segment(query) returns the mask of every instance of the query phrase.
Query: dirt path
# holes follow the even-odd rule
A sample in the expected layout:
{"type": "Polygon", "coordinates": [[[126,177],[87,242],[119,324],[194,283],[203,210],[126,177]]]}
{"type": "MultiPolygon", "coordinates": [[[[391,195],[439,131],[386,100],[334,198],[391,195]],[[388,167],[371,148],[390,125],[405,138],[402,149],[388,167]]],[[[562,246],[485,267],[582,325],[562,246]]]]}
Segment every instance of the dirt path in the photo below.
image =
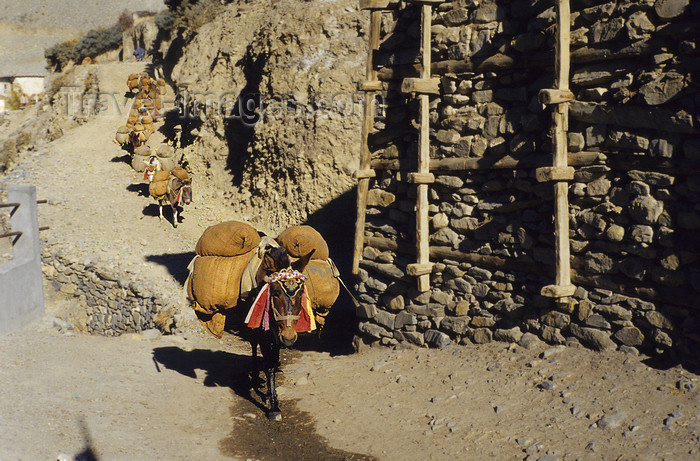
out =
{"type": "MultiPolygon", "coordinates": [[[[596,353],[576,348],[552,348],[526,335],[521,345],[499,343],[439,350],[370,348],[353,355],[338,355],[326,344],[304,339],[297,350],[284,352],[285,363],[279,390],[285,419],[279,424],[265,420],[260,395],[250,390],[248,348],[238,336],[227,334],[221,341],[205,335],[195,322],[172,336],[160,336],[154,332],[110,338],[74,334],[63,319],[79,307],[75,300],[55,295],[47,285],[47,317],[21,331],[0,338],[0,460],[69,459],[131,460],[136,459],[367,459],[396,460],[461,459],[596,460],[600,459],[683,460],[697,458],[700,445],[700,382],[697,375],[681,368],[664,369],[646,359],[618,352],[596,353]]],[[[40,224],[51,226],[44,243],[49,251],[68,253],[81,260],[90,259],[157,290],[170,293],[173,306],[184,303],[180,282],[163,263],[163,257],[187,260],[203,230],[212,223],[238,218],[230,207],[221,206],[213,195],[198,194],[194,177],[195,203],[184,210],[182,224],[176,229],[158,220],[152,201],[143,195],[143,178],[132,170],[111,138],[122,119],[99,116],[37,151],[26,154],[3,180],[4,184],[36,184],[39,197],[50,201],[40,207],[40,224]]],[[[120,85],[132,67],[102,64],[102,92],[120,85]]]]}

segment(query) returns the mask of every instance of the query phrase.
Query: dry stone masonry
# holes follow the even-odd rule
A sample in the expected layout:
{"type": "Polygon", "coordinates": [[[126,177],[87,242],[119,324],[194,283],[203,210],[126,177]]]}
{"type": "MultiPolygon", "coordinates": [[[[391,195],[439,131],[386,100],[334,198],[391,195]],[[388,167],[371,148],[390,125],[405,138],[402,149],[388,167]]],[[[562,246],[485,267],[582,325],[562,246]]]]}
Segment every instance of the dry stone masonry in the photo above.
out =
{"type": "Polygon", "coordinates": [[[399,91],[402,79],[420,77],[420,2],[385,2],[380,39],[373,63],[382,86],[385,118],[377,118],[367,140],[376,177],[370,178],[363,249],[358,278],[362,339],[390,344],[405,341],[419,345],[443,346],[452,342],[520,341],[523,335],[534,334],[555,345],[575,341],[597,350],[618,349],[635,352],[692,354],[700,345],[698,312],[700,289],[699,245],[700,213],[700,93],[698,89],[700,4],[684,0],[615,1],[571,0],[570,88],[574,96],[568,111],[568,164],[576,170],[568,186],[571,277],[577,291],[560,303],[541,295],[541,288],[554,282],[553,184],[538,181],[535,168],[552,165],[552,108],[541,103],[540,90],[554,88],[556,1],[461,0],[450,2],[432,2],[431,77],[440,78],[438,94],[430,97],[430,170],[435,179],[429,190],[431,289],[421,293],[405,268],[416,261],[415,225],[416,185],[406,181],[417,165],[418,107],[414,96],[399,91]]]}

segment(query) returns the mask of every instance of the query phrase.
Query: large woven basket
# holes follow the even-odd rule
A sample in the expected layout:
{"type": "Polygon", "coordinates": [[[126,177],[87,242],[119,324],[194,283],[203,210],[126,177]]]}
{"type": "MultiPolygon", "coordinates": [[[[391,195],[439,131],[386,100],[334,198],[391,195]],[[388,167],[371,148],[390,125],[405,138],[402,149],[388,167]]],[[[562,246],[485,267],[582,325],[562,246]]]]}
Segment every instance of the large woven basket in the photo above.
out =
{"type": "Polygon", "coordinates": [[[195,250],[196,254],[203,256],[237,256],[248,252],[256,248],[260,243],[261,239],[256,229],[246,223],[235,221],[227,221],[209,227],[204,232],[198,241],[195,250]]]}
{"type": "Polygon", "coordinates": [[[286,249],[290,256],[295,258],[299,258],[308,254],[311,250],[315,250],[311,259],[316,259],[325,260],[329,258],[329,250],[326,242],[319,232],[307,225],[301,225],[291,227],[282,232],[276,239],[279,244],[286,249]]]}

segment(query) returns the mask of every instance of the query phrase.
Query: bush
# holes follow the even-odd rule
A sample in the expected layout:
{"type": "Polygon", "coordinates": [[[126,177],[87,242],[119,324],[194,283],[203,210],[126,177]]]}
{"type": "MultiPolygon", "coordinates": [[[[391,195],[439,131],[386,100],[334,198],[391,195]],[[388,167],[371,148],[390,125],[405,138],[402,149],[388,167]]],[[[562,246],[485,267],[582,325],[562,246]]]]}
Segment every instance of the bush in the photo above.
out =
{"type": "Polygon", "coordinates": [[[53,46],[45,50],[45,57],[50,67],[57,71],[61,71],[70,61],[76,62],[79,58],[78,54],[75,48],[76,42],[74,41],[64,41],[53,46]]]}
{"type": "Polygon", "coordinates": [[[102,53],[119,48],[122,42],[122,35],[120,30],[116,26],[108,29],[96,29],[89,32],[76,44],[75,49],[78,56],[78,60],[82,60],[86,56],[93,58],[102,53]]]}
{"type": "Polygon", "coordinates": [[[122,32],[130,28],[134,25],[133,14],[126,8],[120,15],[117,22],[116,27],[122,32]]]}
{"type": "Polygon", "coordinates": [[[175,23],[176,19],[175,15],[172,11],[166,10],[157,14],[154,21],[159,30],[169,32],[175,28],[175,23]]]}
{"type": "Polygon", "coordinates": [[[175,29],[182,28],[190,31],[195,32],[203,25],[215,19],[220,13],[223,6],[221,0],[164,0],[169,9],[156,15],[155,21],[160,30],[169,32],[175,29]]]}

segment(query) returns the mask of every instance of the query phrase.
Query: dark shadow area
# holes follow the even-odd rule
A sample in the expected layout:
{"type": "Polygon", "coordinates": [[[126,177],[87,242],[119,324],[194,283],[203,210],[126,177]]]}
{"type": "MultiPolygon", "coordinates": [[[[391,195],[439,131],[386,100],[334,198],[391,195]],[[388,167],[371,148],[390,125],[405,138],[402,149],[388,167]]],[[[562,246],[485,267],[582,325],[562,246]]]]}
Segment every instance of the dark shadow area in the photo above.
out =
{"type": "Polygon", "coordinates": [[[248,149],[255,133],[254,124],[259,120],[260,116],[255,110],[260,108],[260,84],[263,74],[262,69],[268,57],[264,54],[260,54],[251,59],[247,53],[236,65],[243,68],[246,84],[234,101],[228,102],[225,109],[224,130],[229,153],[227,161],[227,167],[231,172],[233,185],[239,185],[242,178],[241,174],[244,164],[249,156],[248,149]]]}
{"type": "MultiPolygon", "coordinates": [[[[158,205],[154,203],[151,203],[144,207],[143,211],[143,215],[147,217],[153,217],[158,218],[159,214],[158,205]]],[[[164,218],[172,217],[170,216],[172,215],[166,214],[166,210],[164,210],[164,218]]],[[[169,214],[169,209],[168,212],[169,214]]]]}
{"type": "Polygon", "coordinates": [[[74,461],[98,461],[98,458],[93,449],[92,446],[93,445],[92,438],[86,423],[83,417],[81,417],[79,423],[80,431],[82,435],[84,443],[84,447],[82,451],[74,456],[74,461]]]}
{"type": "MultiPolygon", "coordinates": [[[[130,192],[134,192],[138,193],[139,196],[149,197],[149,185],[146,183],[134,183],[134,184],[127,185],[126,190],[130,192]]],[[[157,209],[156,211],[156,217],[157,215],[157,209]]]]}
{"type": "MultiPolygon", "coordinates": [[[[322,208],[310,215],[306,223],[320,232],[329,246],[331,259],[335,262],[339,270],[341,278],[350,290],[353,290],[354,280],[351,270],[354,239],[354,225],[356,217],[356,188],[353,189],[333,199],[322,208]]],[[[341,285],[340,294],[330,311],[320,337],[314,333],[301,336],[296,347],[301,350],[314,349],[320,348],[329,352],[333,355],[343,355],[353,353],[352,340],[357,330],[358,324],[352,299],[345,289],[341,285]]]]}
{"type": "MultiPolygon", "coordinates": [[[[152,203],[143,208],[143,215],[149,217],[154,217],[159,218],[159,213],[158,204],[152,203]]],[[[163,207],[163,217],[165,221],[172,225],[173,219],[172,208],[168,205],[163,207]]],[[[183,223],[186,219],[182,214],[183,210],[182,207],[178,207],[178,223],[183,223]]]]}
{"type": "Polygon", "coordinates": [[[249,375],[252,365],[252,357],[221,351],[215,351],[198,349],[191,351],[186,351],[174,346],[153,349],[153,358],[155,363],[194,379],[197,375],[195,370],[203,370],[206,374],[203,384],[208,387],[229,387],[238,395],[254,405],[262,412],[266,411],[263,402],[253,396],[251,383],[249,375]]]}
{"type": "Polygon", "coordinates": [[[167,268],[169,272],[178,283],[184,285],[189,273],[187,268],[189,264],[195,256],[195,252],[185,252],[181,253],[171,253],[155,255],[148,255],[145,259],[150,262],[154,262],[167,268]]]}
{"type": "Polygon", "coordinates": [[[230,436],[222,440],[219,445],[220,450],[227,455],[249,459],[272,460],[286,459],[305,460],[373,460],[370,456],[346,452],[329,447],[324,439],[316,433],[314,421],[309,413],[298,410],[294,401],[281,401],[281,407],[284,415],[282,421],[271,421],[262,416],[242,419],[242,415],[266,410],[261,398],[256,398],[257,391],[252,390],[249,374],[252,364],[251,357],[227,352],[196,349],[192,351],[185,351],[175,346],[155,348],[153,355],[153,359],[157,367],[162,366],[194,379],[197,375],[197,369],[206,372],[203,384],[208,387],[228,387],[241,398],[231,410],[232,416],[237,417],[230,436]]]}
{"type": "Polygon", "coordinates": [[[129,164],[131,163],[131,154],[127,151],[125,151],[123,155],[113,157],[110,161],[114,163],[119,163],[121,162],[129,164]]]}
{"type": "MultiPolygon", "coordinates": [[[[328,446],[326,440],[316,432],[314,419],[309,413],[299,410],[295,401],[284,401],[280,403],[284,415],[282,421],[271,421],[266,418],[246,418],[242,420],[237,420],[230,435],[219,443],[219,448],[224,454],[237,458],[242,457],[250,459],[267,460],[273,461],[286,459],[315,461],[319,460],[330,461],[355,461],[359,460],[368,461],[376,459],[371,456],[343,451],[328,446]]],[[[237,417],[250,411],[249,402],[242,402],[231,409],[232,416],[237,417]]]]}

